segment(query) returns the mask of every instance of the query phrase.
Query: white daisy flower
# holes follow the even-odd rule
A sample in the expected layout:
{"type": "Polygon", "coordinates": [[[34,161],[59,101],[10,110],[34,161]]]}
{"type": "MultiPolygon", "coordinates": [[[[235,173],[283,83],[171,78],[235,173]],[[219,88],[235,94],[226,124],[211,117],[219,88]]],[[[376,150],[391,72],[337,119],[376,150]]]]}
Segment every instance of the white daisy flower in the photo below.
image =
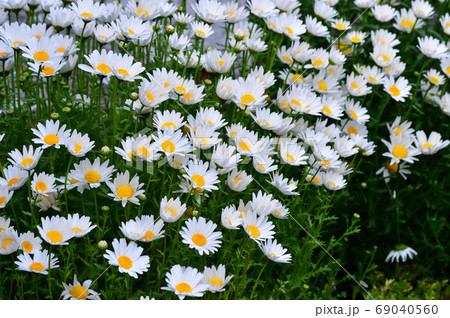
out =
{"type": "Polygon", "coordinates": [[[70,223],[63,217],[57,215],[51,217],[41,218],[42,228],[41,226],[37,226],[40,236],[48,243],[52,245],[68,245],[67,241],[74,237],[75,233],[72,230],[70,223]]]}
{"type": "Polygon", "coordinates": [[[231,190],[236,192],[240,192],[244,191],[247,187],[253,180],[252,176],[247,174],[245,170],[240,171],[239,172],[237,168],[234,168],[229,174],[227,178],[227,184],[231,190]]]}
{"type": "Polygon", "coordinates": [[[206,222],[206,219],[202,217],[197,218],[193,218],[186,221],[185,225],[179,233],[183,239],[182,243],[188,244],[190,248],[194,248],[198,251],[200,255],[206,254],[215,253],[221,245],[222,232],[214,232],[217,226],[216,224],[211,221],[206,222]]]}
{"type": "Polygon", "coordinates": [[[0,255],[6,255],[14,253],[19,247],[19,239],[17,231],[11,228],[5,230],[0,232],[0,255]]]}
{"type": "Polygon", "coordinates": [[[161,287],[162,290],[166,290],[174,292],[178,296],[180,300],[184,299],[186,296],[195,297],[202,297],[204,292],[208,290],[208,284],[203,284],[204,276],[201,272],[200,274],[197,269],[190,267],[185,267],[178,265],[174,265],[169,272],[166,273],[166,282],[168,286],[161,287]]]}
{"type": "Polygon", "coordinates": [[[232,229],[234,230],[239,228],[239,227],[242,223],[242,218],[240,218],[240,212],[236,210],[236,206],[232,205],[222,209],[221,218],[221,222],[224,227],[228,229],[232,229]]]}
{"type": "Polygon", "coordinates": [[[395,262],[393,261],[399,262],[401,257],[402,262],[406,262],[408,258],[413,259],[416,254],[417,256],[417,252],[413,249],[403,244],[397,244],[393,250],[391,250],[386,258],[385,262],[390,262],[388,261],[395,262]]]}
{"type": "Polygon", "coordinates": [[[7,204],[10,200],[12,197],[14,193],[13,191],[9,191],[9,189],[5,187],[0,187],[0,209],[5,208],[7,204]]]}
{"type": "Polygon", "coordinates": [[[213,293],[225,291],[225,287],[230,281],[233,277],[233,275],[226,276],[226,272],[225,265],[220,264],[217,268],[213,265],[212,267],[204,267],[204,273],[203,271],[204,279],[204,283],[208,285],[208,290],[213,293]]]}
{"type": "Polygon", "coordinates": [[[75,130],[74,129],[69,137],[68,135],[65,145],[68,151],[74,156],[78,157],[82,157],[86,155],[94,146],[95,142],[90,140],[89,136],[86,134],[82,135],[81,133],[78,133],[76,129],[75,130]]]}
{"type": "Polygon", "coordinates": [[[88,280],[84,281],[82,285],[77,279],[76,273],[74,275],[73,284],[67,284],[62,282],[64,290],[61,294],[60,298],[64,300],[70,299],[71,300],[83,300],[87,299],[96,300],[100,300],[99,294],[90,288],[92,281],[88,280]]]}
{"type": "Polygon", "coordinates": [[[80,217],[78,213],[76,213],[72,215],[68,215],[67,220],[75,237],[79,238],[84,236],[91,232],[93,229],[97,227],[97,225],[90,225],[92,224],[89,216],[82,216],[80,217]]]}
{"type": "Polygon", "coordinates": [[[159,220],[155,223],[153,215],[143,215],[127,222],[122,224],[119,228],[126,237],[131,240],[137,240],[143,242],[151,242],[163,237],[165,231],[161,229],[164,227],[164,220],[159,220]]]}
{"type": "Polygon", "coordinates": [[[287,249],[282,247],[282,245],[277,243],[277,240],[267,239],[269,240],[262,241],[259,245],[259,246],[265,255],[272,261],[280,263],[290,263],[292,258],[291,256],[292,255],[287,253],[287,249]]]}
{"type": "Polygon", "coordinates": [[[266,239],[272,239],[275,232],[271,230],[275,227],[271,221],[268,221],[268,216],[262,215],[258,216],[256,212],[249,212],[242,218],[242,226],[251,239],[257,242],[262,241],[266,239]]]}
{"type": "Polygon", "coordinates": [[[39,147],[34,150],[30,144],[28,150],[24,144],[22,154],[17,148],[7,154],[12,158],[7,158],[12,164],[22,169],[30,171],[35,168],[43,152],[43,148],[39,147]]]}
{"type": "Polygon", "coordinates": [[[101,164],[100,159],[101,158],[97,157],[92,164],[88,158],[83,160],[78,164],[74,164],[75,169],[73,173],[73,177],[80,182],[87,185],[91,188],[96,188],[100,186],[101,182],[105,182],[110,180],[112,173],[117,170],[112,166],[108,166],[109,162],[109,159],[102,163],[101,164]]]}
{"type": "Polygon", "coordinates": [[[115,238],[112,242],[113,250],[106,250],[106,254],[102,255],[109,261],[107,262],[111,265],[118,266],[119,272],[126,273],[136,279],[138,278],[138,274],[142,274],[147,271],[150,266],[150,260],[149,256],[141,255],[144,249],[140,247],[134,242],[127,243],[125,239],[120,239],[120,241],[115,238]]]}
{"type": "Polygon", "coordinates": [[[180,198],[172,199],[174,198],[167,199],[167,195],[161,200],[160,207],[160,215],[163,220],[168,223],[173,223],[175,222],[183,215],[186,210],[186,204],[181,204],[180,198]]]}
{"type": "Polygon", "coordinates": [[[112,193],[107,194],[115,199],[113,201],[121,201],[123,208],[129,202],[134,203],[132,204],[140,205],[139,200],[137,197],[145,192],[141,189],[144,185],[143,183],[139,183],[139,178],[136,174],[130,181],[130,175],[128,169],[124,173],[120,173],[114,178],[113,182],[106,181],[107,186],[109,187],[112,193]]]}
{"type": "Polygon", "coordinates": [[[19,248],[25,252],[28,253],[33,254],[41,250],[42,246],[41,247],[42,242],[41,238],[37,236],[33,233],[33,232],[29,231],[21,234],[18,239],[19,248]]]}
{"type": "Polygon", "coordinates": [[[49,257],[47,249],[42,251],[36,251],[32,256],[28,253],[23,253],[25,254],[18,255],[18,261],[15,261],[18,270],[33,272],[45,275],[48,275],[48,269],[53,269],[59,267],[58,260],[52,252],[49,257]]]}
{"type": "Polygon", "coordinates": [[[416,132],[416,138],[414,141],[416,146],[420,151],[424,155],[429,155],[434,154],[440,150],[446,147],[450,144],[450,140],[442,140],[441,136],[438,132],[432,131],[428,138],[423,130],[421,130],[416,132]]]}

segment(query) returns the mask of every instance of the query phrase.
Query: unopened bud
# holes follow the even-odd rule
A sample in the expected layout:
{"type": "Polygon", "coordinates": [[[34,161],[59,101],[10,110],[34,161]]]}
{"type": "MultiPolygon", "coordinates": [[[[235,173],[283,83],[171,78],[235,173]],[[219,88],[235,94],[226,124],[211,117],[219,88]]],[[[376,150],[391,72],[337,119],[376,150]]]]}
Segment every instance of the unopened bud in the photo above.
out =
{"type": "Polygon", "coordinates": [[[58,114],[60,113],[54,112],[52,113],[51,113],[50,117],[53,119],[58,119],[60,115],[58,114]]]}
{"type": "Polygon", "coordinates": [[[365,189],[366,187],[367,189],[367,183],[366,182],[362,182],[361,185],[361,187],[365,189]]]}
{"type": "Polygon", "coordinates": [[[205,85],[211,85],[212,83],[213,82],[209,79],[205,79],[204,82],[205,85]]]}
{"type": "Polygon", "coordinates": [[[111,151],[109,147],[105,145],[105,147],[104,145],[101,149],[101,154],[104,155],[109,155],[111,151]]]}
{"type": "Polygon", "coordinates": [[[243,30],[239,29],[234,32],[234,37],[236,40],[237,41],[242,41],[244,39],[245,35],[243,30]]]}
{"type": "Polygon", "coordinates": [[[104,240],[102,240],[98,242],[98,248],[103,250],[107,248],[108,247],[108,243],[104,240]]]}
{"type": "Polygon", "coordinates": [[[14,110],[13,109],[9,109],[5,112],[8,114],[14,114],[14,110]]]}
{"type": "Polygon", "coordinates": [[[147,199],[145,194],[142,194],[137,196],[139,200],[145,201],[147,199]]]}
{"type": "Polygon", "coordinates": [[[159,31],[160,30],[160,26],[157,24],[153,26],[153,30],[155,31],[159,31]]]}
{"type": "Polygon", "coordinates": [[[354,212],[353,217],[359,219],[360,217],[361,216],[357,213],[355,213],[354,212]]]}
{"type": "Polygon", "coordinates": [[[176,31],[175,30],[174,26],[170,25],[168,25],[167,27],[166,25],[165,31],[170,34],[172,34],[176,31]]]}
{"type": "Polygon", "coordinates": [[[135,101],[139,98],[139,94],[135,92],[131,92],[130,95],[130,99],[134,101],[135,101]]]}
{"type": "Polygon", "coordinates": [[[63,107],[62,110],[64,113],[69,113],[71,110],[71,108],[69,107],[63,107]]]}
{"type": "Polygon", "coordinates": [[[110,210],[109,206],[102,206],[101,209],[103,212],[108,212],[110,210]]]}
{"type": "Polygon", "coordinates": [[[209,46],[209,47],[206,48],[206,52],[213,51],[214,49],[214,48],[209,46]]]}
{"type": "Polygon", "coordinates": [[[180,12],[180,13],[185,11],[184,7],[180,6],[181,7],[178,7],[177,11],[180,12]]]}

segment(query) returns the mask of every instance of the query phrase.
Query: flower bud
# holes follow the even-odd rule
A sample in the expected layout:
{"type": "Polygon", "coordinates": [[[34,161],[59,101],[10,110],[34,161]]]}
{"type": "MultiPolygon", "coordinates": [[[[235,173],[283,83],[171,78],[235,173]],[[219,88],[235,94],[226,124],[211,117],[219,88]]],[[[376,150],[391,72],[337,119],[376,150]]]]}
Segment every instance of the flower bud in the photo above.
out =
{"type": "Polygon", "coordinates": [[[166,26],[165,30],[168,34],[172,34],[176,31],[175,30],[174,26],[170,25],[168,25],[169,26],[166,26]]]}
{"type": "Polygon", "coordinates": [[[111,151],[109,147],[105,145],[105,147],[104,145],[101,149],[101,154],[104,155],[109,155],[111,151]]]}
{"type": "Polygon", "coordinates": [[[55,112],[51,113],[50,117],[53,119],[58,119],[59,117],[59,113],[55,112]]]}
{"type": "Polygon", "coordinates": [[[242,41],[244,39],[245,35],[243,31],[244,30],[239,29],[234,32],[234,37],[236,40],[237,41],[242,41]]]}
{"type": "Polygon", "coordinates": [[[108,212],[110,210],[108,206],[102,206],[101,209],[103,212],[108,212]]]}
{"type": "Polygon", "coordinates": [[[135,92],[131,92],[130,95],[130,99],[134,101],[135,101],[139,98],[139,94],[135,92]]]}
{"type": "Polygon", "coordinates": [[[98,242],[98,248],[103,250],[107,248],[108,247],[108,243],[104,240],[102,240],[98,242]]]}
{"type": "Polygon", "coordinates": [[[147,199],[145,194],[142,194],[137,196],[139,200],[145,201],[147,199]]]}
{"type": "Polygon", "coordinates": [[[69,107],[63,107],[62,110],[64,113],[69,113],[71,110],[71,108],[69,107]]]}

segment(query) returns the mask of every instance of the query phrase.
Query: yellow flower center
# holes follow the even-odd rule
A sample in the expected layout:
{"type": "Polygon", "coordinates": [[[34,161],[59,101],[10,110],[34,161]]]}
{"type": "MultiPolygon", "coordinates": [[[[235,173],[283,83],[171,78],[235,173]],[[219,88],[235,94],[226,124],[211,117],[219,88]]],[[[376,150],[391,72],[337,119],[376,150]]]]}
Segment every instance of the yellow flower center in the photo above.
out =
{"type": "Polygon", "coordinates": [[[409,30],[411,31],[413,27],[414,23],[410,20],[405,20],[401,22],[401,27],[404,27],[409,26],[409,30]]]}
{"type": "Polygon", "coordinates": [[[396,145],[398,146],[395,146],[392,152],[393,155],[397,158],[406,158],[408,154],[408,153],[405,147],[401,145],[396,145]]]}
{"type": "Polygon", "coordinates": [[[148,11],[146,10],[140,9],[142,10],[138,10],[137,13],[138,17],[139,16],[143,13],[146,15],[144,16],[148,16],[148,11]]]}
{"type": "Polygon", "coordinates": [[[135,150],[137,150],[138,154],[140,154],[140,155],[148,157],[150,154],[150,153],[147,148],[143,147],[139,147],[135,150]]]}
{"type": "Polygon", "coordinates": [[[371,76],[369,76],[369,82],[373,83],[373,84],[377,83],[377,82],[376,78],[375,78],[371,76]]]}
{"type": "Polygon", "coordinates": [[[213,278],[208,281],[212,284],[212,286],[220,285],[219,286],[220,288],[223,284],[223,283],[220,279],[216,278],[213,278]]]}
{"type": "Polygon", "coordinates": [[[165,213],[168,214],[166,213],[170,213],[174,216],[172,217],[176,217],[177,213],[172,209],[168,208],[169,209],[165,209],[165,213]]]}
{"type": "Polygon", "coordinates": [[[17,44],[23,45],[22,44],[24,43],[20,41],[15,41],[14,43],[13,41],[13,45],[15,48],[17,44]]]}
{"type": "Polygon", "coordinates": [[[181,283],[177,284],[175,288],[176,288],[176,289],[180,294],[185,293],[185,292],[190,293],[192,292],[192,288],[186,283],[181,283]]]}
{"type": "Polygon", "coordinates": [[[133,191],[131,187],[126,185],[121,185],[117,190],[117,194],[121,199],[125,198],[129,198],[133,195],[133,191]]]}
{"type": "Polygon", "coordinates": [[[32,247],[33,248],[31,243],[27,242],[23,242],[21,246],[22,246],[23,250],[28,253],[32,251],[32,247]]]}
{"type": "Polygon", "coordinates": [[[194,243],[195,244],[199,246],[203,246],[206,245],[207,241],[206,237],[203,235],[199,233],[192,235],[192,240],[194,243]]]}
{"type": "Polygon", "coordinates": [[[218,62],[220,69],[224,63],[224,61],[223,60],[219,60],[218,62]]]}
{"type": "Polygon", "coordinates": [[[36,192],[37,191],[45,192],[47,189],[47,187],[45,183],[43,182],[37,182],[35,188],[36,192]]]}
{"type": "Polygon", "coordinates": [[[328,166],[330,163],[330,161],[326,160],[328,161],[319,161],[320,164],[324,166],[328,166]]]}
{"type": "Polygon", "coordinates": [[[352,85],[350,85],[352,89],[357,89],[359,86],[357,84],[353,83],[350,84],[352,85]]]}
{"type": "Polygon", "coordinates": [[[82,229],[77,227],[73,227],[72,229],[72,233],[73,232],[77,231],[79,235],[80,234],[82,233],[82,229]]]}
{"type": "Polygon", "coordinates": [[[145,236],[140,239],[143,240],[147,240],[145,239],[151,240],[153,239],[155,235],[154,234],[152,231],[147,231],[147,232],[145,236]]]}
{"type": "Polygon", "coordinates": [[[319,90],[323,91],[327,91],[327,85],[322,81],[318,81],[319,90]]]}
{"type": "Polygon", "coordinates": [[[241,97],[241,102],[243,103],[247,103],[247,104],[252,102],[256,100],[255,99],[252,95],[248,94],[246,94],[241,97]]]}
{"type": "Polygon", "coordinates": [[[423,146],[424,149],[426,149],[426,147],[429,147],[430,149],[434,146],[430,143],[424,143],[423,146]]]}
{"type": "Polygon", "coordinates": [[[127,70],[123,69],[118,69],[117,72],[122,75],[126,76],[130,76],[130,75],[127,70]]]}
{"type": "Polygon", "coordinates": [[[322,112],[328,114],[326,115],[330,115],[332,113],[330,109],[328,107],[324,106],[322,109],[322,112]]]}
{"type": "Polygon", "coordinates": [[[62,237],[60,233],[56,231],[49,231],[47,234],[47,236],[53,244],[58,243],[62,241],[62,237]]]}
{"type": "Polygon", "coordinates": [[[80,285],[77,286],[74,286],[70,291],[70,295],[77,299],[84,299],[89,296],[85,288],[80,285]]]}
{"type": "Polygon", "coordinates": [[[192,175],[192,180],[197,186],[201,187],[205,185],[205,181],[203,177],[200,175],[194,175],[193,177],[192,175]]]}
{"type": "Polygon", "coordinates": [[[346,26],[344,24],[340,23],[338,24],[336,24],[335,27],[340,30],[345,30],[346,28],[346,26]]]}
{"type": "Polygon", "coordinates": [[[7,245],[9,245],[14,241],[12,240],[5,240],[2,246],[3,250],[7,251],[5,250],[7,250],[7,245]]]}
{"type": "Polygon", "coordinates": [[[175,147],[174,143],[169,140],[166,141],[162,143],[162,148],[165,152],[169,152],[170,153],[174,152],[176,148],[175,147]]]}
{"type": "Polygon", "coordinates": [[[252,225],[248,225],[246,228],[246,231],[250,231],[250,235],[254,238],[258,238],[260,236],[260,232],[258,228],[256,226],[252,225]]]}
{"type": "Polygon", "coordinates": [[[39,272],[44,270],[44,268],[45,268],[43,264],[37,262],[33,262],[29,267],[30,269],[35,271],[39,271],[39,272]]]}
{"type": "Polygon", "coordinates": [[[192,96],[192,94],[190,93],[188,93],[181,96],[183,97],[189,102],[192,96]]]}
{"type": "Polygon", "coordinates": [[[34,159],[30,158],[26,158],[22,160],[21,164],[25,167],[29,164],[32,164],[34,161],[34,159]]]}
{"type": "Polygon", "coordinates": [[[400,94],[400,90],[396,87],[395,86],[391,86],[389,89],[389,92],[395,97],[399,96],[400,94]]]}
{"type": "Polygon", "coordinates": [[[84,18],[93,17],[93,15],[91,13],[85,12],[81,14],[84,18]]]}
{"type": "Polygon", "coordinates": [[[361,40],[362,39],[357,36],[353,36],[351,39],[352,42],[360,42],[361,40]]]}
{"type": "Polygon", "coordinates": [[[439,81],[436,77],[430,76],[430,79],[429,79],[431,83],[435,84],[439,84],[439,81]]]}
{"type": "Polygon", "coordinates": [[[89,183],[97,183],[101,178],[98,172],[97,172],[93,170],[87,172],[85,176],[85,180],[89,183]]]}
{"type": "Polygon", "coordinates": [[[49,134],[44,138],[44,142],[45,142],[50,145],[54,145],[58,143],[59,141],[59,137],[57,135],[53,134],[49,134]]]}
{"type": "Polygon", "coordinates": [[[353,128],[355,127],[350,127],[346,130],[351,134],[358,135],[358,133],[357,129],[353,128]]]}
{"type": "Polygon", "coordinates": [[[153,102],[155,101],[153,95],[150,93],[145,93],[145,95],[147,98],[149,100],[153,102]]]}
{"type": "Polygon", "coordinates": [[[47,66],[42,69],[42,73],[43,73],[48,76],[49,75],[53,74],[55,72],[54,68],[47,66]]]}
{"type": "Polygon", "coordinates": [[[126,269],[130,269],[133,265],[133,263],[131,259],[129,257],[125,256],[121,256],[118,258],[118,262],[121,267],[126,269]]]}
{"type": "Polygon", "coordinates": [[[352,110],[350,110],[350,113],[352,117],[356,120],[358,119],[358,115],[352,110]]]}
{"type": "Polygon", "coordinates": [[[294,33],[292,29],[288,27],[283,27],[283,29],[287,30],[288,34],[293,34],[294,33]]]}
{"type": "Polygon", "coordinates": [[[57,49],[58,52],[63,53],[65,50],[65,48],[61,47],[57,49]]]}
{"type": "Polygon", "coordinates": [[[206,36],[204,32],[200,30],[196,30],[196,32],[199,36],[204,37],[206,36]]]}
{"type": "Polygon", "coordinates": [[[77,154],[82,148],[82,146],[78,144],[76,144],[74,148],[74,153],[77,154]]]}
{"type": "Polygon", "coordinates": [[[176,129],[176,125],[174,123],[170,122],[167,122],[162,125],[163,130],[165,128],[167,128],[171,126],[174,128],[172,129],[176,129]]]}
{"type": "Polygon", "coordinates": [[[49,59],[49,55],[45,52],[43,51],[39,51],[34,54],[34,59],[40,62],[43,62],[48,60],[49,59]]]}
{"type": "Polygon", "coordinates": [[[8,181],[7,186],[11,187],[9,186],[12,186],[14,184],[18,183],[20,180],[19,178],[12,178],[8,181]]]}
{"type": "Polygon", "coordinates": [[[318,59],[314,61],[313,64],[314,67],[323,66],[324,64],[324,62],[320,60],[318,60],[318,59]]]}
{"type": "Polygon", "coordinates": [[[398,163],[395,163],[391,165],[389,161],[385,163],[385,167],[388,171],[389,175],[391,175],[395,174],[398,170],[398,163]]]}
{"type": "Polygon", "coordinates": [[[96,66],[97,70],[102,72],[106,75],[112,72],[111,71],[111,70],[106,64],[102,63],[96,66]]]}

